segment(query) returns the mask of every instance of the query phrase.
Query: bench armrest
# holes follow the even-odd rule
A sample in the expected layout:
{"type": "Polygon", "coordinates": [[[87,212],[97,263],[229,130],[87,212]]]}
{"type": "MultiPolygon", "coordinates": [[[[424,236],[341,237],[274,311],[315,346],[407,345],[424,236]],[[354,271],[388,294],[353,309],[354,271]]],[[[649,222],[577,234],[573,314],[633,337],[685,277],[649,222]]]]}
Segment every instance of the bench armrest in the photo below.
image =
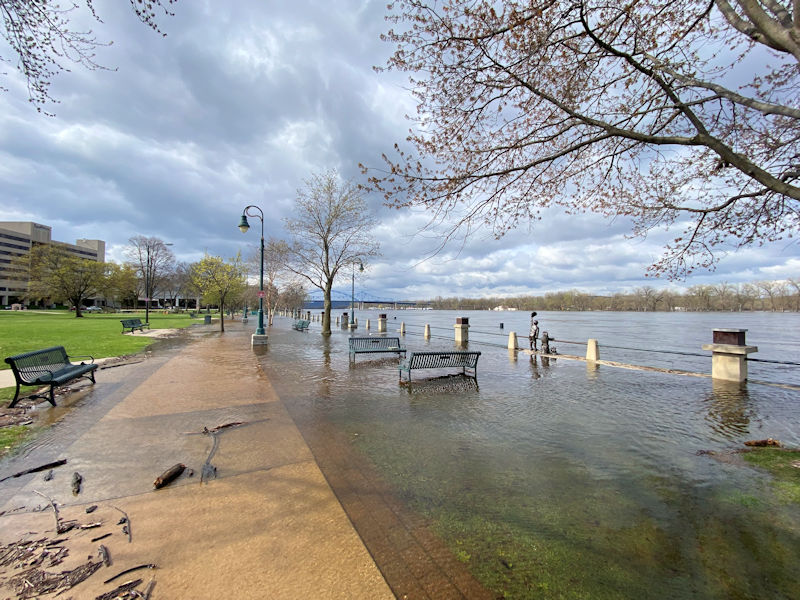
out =
{"type": "Polygon", "coordinates": [[[94,363],[94,359],[93,356],[87,355],[68,355],[68,359],[71,361],[74,359],[87,359],[87,357],[90,361],[90,365],[94,363]]]}

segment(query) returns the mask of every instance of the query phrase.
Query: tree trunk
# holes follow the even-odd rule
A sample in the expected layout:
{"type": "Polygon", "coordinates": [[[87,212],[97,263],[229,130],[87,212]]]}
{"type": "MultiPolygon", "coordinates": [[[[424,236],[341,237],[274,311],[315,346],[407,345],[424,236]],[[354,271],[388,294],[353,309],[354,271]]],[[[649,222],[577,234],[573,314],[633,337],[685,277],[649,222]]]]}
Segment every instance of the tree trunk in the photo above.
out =
{"type": "Polygon", "coordinates": [[[332,286],[328,284],[323,291],[324,295],[323,300],[323,309],[322,332],[323,335],[331,335],[331,290],[332,286]]]}
{"type": "Polygon", "coordinates": [[[79,318],[83,317],[81,310],[81,299],[80,297],[76,299],[71,297],[70,301],[74,303],[75,309],[75,318],[79,318]]]}
{"type": "Polygon", "coordinates": [[[221,329],[220,327],[221,332],[225,332],[224,323],[224,301],[220,299],[220,321],[221,329]]]}

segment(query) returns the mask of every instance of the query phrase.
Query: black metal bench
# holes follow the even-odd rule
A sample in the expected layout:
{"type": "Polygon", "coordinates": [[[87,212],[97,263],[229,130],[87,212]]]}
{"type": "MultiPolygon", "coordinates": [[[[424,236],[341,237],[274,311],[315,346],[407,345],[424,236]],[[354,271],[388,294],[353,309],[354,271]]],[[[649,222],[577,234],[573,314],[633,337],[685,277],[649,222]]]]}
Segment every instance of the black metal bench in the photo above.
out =
{"type": "Polygon", "coordinates": [[[405,354],[407,350],[401,347],[399,337],[351,337],[349,340],[349,355],[351,360],[355,361],[356,354],[367,353],[395,353],[399,356],[401,354],[405,354]]]}
{"type": "Polygon", "coordinates": [[[35,386],[50,385],[49,396],[35,394],[29,397],[46,397],[52,405],[56,406],[54,398],[54,388],[81,377],[85,377],[95,383],[94,371],[98,368],[92,356],[77,356],[73,358],[88,358],[93,362],[89,364],[82,362],[78,365],[72,364],[63,346],[58,346],[29,352],[5,358],[5,362],[9,364],[16,380],[16,393],[8,408],[14,407],[19,399],[20,385],[35,386]]]}
{"type": "Polygon", "coordinates": [[[403,372],[407,373],[408,381],[411,381],[411,371],[417,369],[452,368],[461,368],[462,374],[477,378],[477,364],[481,351],[426,351],[424,352],[412,352],[399,366],[399,377],[401,381],[403,372]]]}
{"type": "Polygon", "coordinates": [[[300,331],[308,330],[309,325],[311,321],[305,320],[297,320],[292,326],[293,329],[300,331]]]}
{"type": "Polygon", "coordinates": [[[143,328],[148,328],[150,327],[149,323],[142,323],[139,318],[134,318],[130,319],[124,319],[120,321],[122,325],[122,333],[125,333],[126,329],[130,329],[132,335],[136,329],[143,331],[143,328]]]}

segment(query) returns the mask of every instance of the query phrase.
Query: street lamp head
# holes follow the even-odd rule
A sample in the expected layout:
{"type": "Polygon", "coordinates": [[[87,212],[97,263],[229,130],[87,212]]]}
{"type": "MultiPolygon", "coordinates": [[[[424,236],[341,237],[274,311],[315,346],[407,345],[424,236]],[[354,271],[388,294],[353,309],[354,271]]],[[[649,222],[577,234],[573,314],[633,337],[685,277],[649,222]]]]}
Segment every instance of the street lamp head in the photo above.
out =
{"type": "Polygon", "coordinates": [[[359,270],[360,272],[364,272],[364,267],[363,262],[359,260],[359,270]]]}
{"type": "Polygon", "coordinates": [[[247,233],[250,227],[246,215],[243,213],[241,217],[241,220],[238,226],[238,227],[242,233],[247,233]]]}

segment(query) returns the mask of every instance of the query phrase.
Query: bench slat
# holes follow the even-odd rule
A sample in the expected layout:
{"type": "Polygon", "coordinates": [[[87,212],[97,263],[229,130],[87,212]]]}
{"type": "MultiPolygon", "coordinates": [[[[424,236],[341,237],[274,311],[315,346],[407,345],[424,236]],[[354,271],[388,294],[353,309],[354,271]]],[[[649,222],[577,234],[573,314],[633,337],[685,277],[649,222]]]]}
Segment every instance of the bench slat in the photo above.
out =
{"type": "Polygon", "coordinates": [[[399,369],[399,376],[402,381],[402,373],[406,371],[409,381],[411,380],[411,371],[415,369],[450,368],[462,368],[462,373],[467,374],[468,369],[472,371],[472,377],[477,378],[477,365],[481,352],[477,351],[427,351],[425,352],[414,352],[408,355],[407,359],[400,364],[399,369]]]}
{"type": "Polygon", "coordinates": [[[404,354],[408,351],[401,346],[399,337],[351,337],[349,340],[349,352],[351,360],[355,360],[356,354],[369,353],[389,353],[404,354]]]}

